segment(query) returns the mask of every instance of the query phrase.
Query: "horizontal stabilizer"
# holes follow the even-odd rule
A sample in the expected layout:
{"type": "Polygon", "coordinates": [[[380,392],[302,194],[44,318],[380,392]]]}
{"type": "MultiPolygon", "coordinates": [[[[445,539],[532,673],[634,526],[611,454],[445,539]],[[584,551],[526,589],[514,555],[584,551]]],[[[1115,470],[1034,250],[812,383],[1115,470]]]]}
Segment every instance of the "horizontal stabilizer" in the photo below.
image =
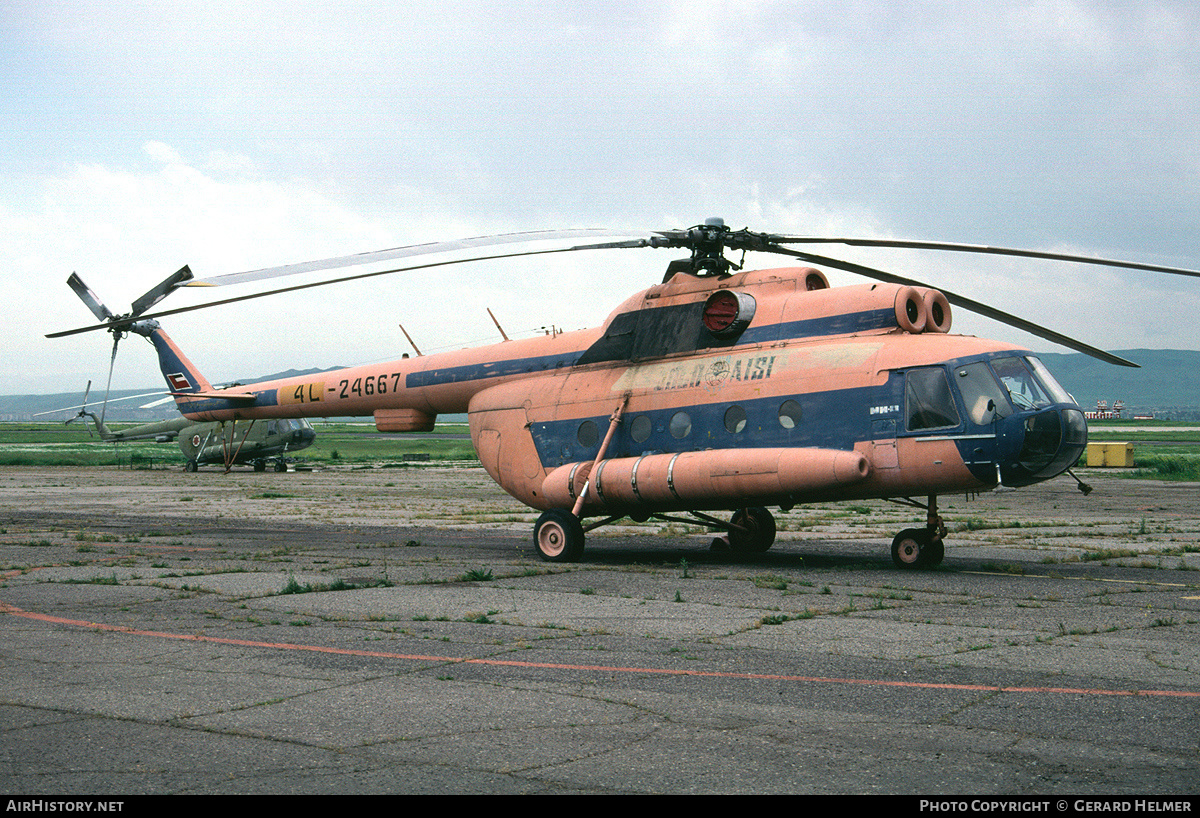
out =
{"type": "Polygon", "coordinates": [[[170,394],[175,397],[190,397],[195,398],[218,399],[253,402],[257,400],[258,395],[254,393],[236,392],[229,392],[217,390],[212,391],[198,392],[171,392],[170,394]]]}

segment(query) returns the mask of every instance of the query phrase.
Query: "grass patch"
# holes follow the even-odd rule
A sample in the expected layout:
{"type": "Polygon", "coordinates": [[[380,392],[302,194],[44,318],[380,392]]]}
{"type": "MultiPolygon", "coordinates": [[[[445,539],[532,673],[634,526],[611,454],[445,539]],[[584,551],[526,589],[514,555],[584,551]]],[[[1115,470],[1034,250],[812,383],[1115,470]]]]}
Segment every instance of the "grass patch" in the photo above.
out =
{"type": "Polygon", "coordinates": [[[1080,560],[1084,562],[1091,561],[1102,561],[1112,559],[1117,559],[1141,556],[1141,552],[1131,549],[1101,549],[1093,551],[1085,551],[1080,556],[1080,560]]]}
{"type": "Polygon", "coordinates": [[[1184,482],[1193,482],[1200,481],[1200,455],[1174,454],[1145,454],[1136,457],[1136,468],[1129,470],[1114,470],[1114,475],[1119,477],[1184,482]]]}
{"type": "Polygon", "coordinates": [[[351,590],[373,587],[393,587],[394,583],[386,579],[382,579],[375,582],[362,585],[349,583],[339,578],[330,583],[318,584],[306,583],[302,584],[297,581],[293,574],[289,572],[287,582],[277,595],[301,594],[308,593],[351,590]]]}
{"type": "Polygon", "coordinates": [[[479,568],[481,569],[473,569],[459,576],[456,581],[467,582],[479,582],[492,581],[494,577],[491,569],[479,568]]]}
{"type": "Polygon", "coordinates": [[[68,579],[56,580],[62,584],[85,584],[108,585],[118,585],[119,582],[114,572],[111,576],[104,577],[98,576],[86,579],[68,579]]]}
{"type": "Polygon", "coordinates": [[[804,612],[792,614],[776,614],[764,616],[751,627],[755,629],[770,625],[777,625],[792,621],[811,619],[815,617],[815,613],[806,609],[804,612]]]}
{"type": "MultiPolygon", "coordinates": [[[[18,424],[0,424],[0,466],[29,467],[74,466],[78,467],[121,466],[137,468],[176,467],[183,461],[178,446],[162,446],[153,442],[125,442],[116,447],[101,442],[82,427],[64,429],[61,423],[22,423],[18,424]]],[[[404,455],[428,454],[431,461],[479,461],[468,438],[443,440],[420,436],[398,440],[379,437],[373,424],[316,423],[317,438],[299,459],[308,462],[350,464],[378,464],[404,461],[404,455]]],[[[466,434],[467,426],[459,424],[439,424],[434,433],[466,434]]],[[[109,424],[115,430],[138,424],[109,424]]]]}

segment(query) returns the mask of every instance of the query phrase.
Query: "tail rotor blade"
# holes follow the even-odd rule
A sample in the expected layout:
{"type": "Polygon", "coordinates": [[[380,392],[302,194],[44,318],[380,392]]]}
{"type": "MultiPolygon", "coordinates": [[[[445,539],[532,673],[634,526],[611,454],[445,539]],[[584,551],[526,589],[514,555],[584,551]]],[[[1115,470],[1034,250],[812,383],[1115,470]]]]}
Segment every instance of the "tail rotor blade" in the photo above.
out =
{"type": "Polygon", "coordinates": [[[67,282],[71,288],[100,321],[108,322],[116,317],[99,299],[94,293],[82,280],[77,273],[72,273],[67,282]]]}
{"type": "Polygon", "coordinates": [[[132,309],[132,316],[139,316],[186,282],[192,280],[193,274],[189,267],[186,265],[133,302],[132,309]]]}

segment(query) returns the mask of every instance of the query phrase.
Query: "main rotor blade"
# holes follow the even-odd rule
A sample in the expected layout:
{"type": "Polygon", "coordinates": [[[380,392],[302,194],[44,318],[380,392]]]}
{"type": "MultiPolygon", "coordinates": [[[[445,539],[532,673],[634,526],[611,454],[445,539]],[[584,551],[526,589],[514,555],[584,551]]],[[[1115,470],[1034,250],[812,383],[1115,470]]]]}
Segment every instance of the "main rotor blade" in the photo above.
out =
{"type": "Polygon", "coordinates": [[[1200,271],[1171,267],[1069,254],[1054,253],[1030,250],[958,243],[902,240],[846,238],[828,238],[769,235],[767,239],[778,244],[829,243],[857,246],[904,249],[937,250],[1030,258],[1115,267],[1195,277],[1200,277],[1200,271]]]}
{"type": "Polygon", "coordinates": [[[776,247],[770,251],[891,283],[935,289],[943,293],[950,303],[1063,346],[1109,363],[1122,366],[1140,368],[1138,364],[1042,326],[974,300],[925,283],[854,263],[780,247],[776,247]]]}
{"type": "Polygon", "coordinates": [[[193,274],[189,267],[186,265],[133,302],[132,309],[132,316],[137,317],[156,304],[178,287],[184,286],[184,282],[193,279],[193,274]]]}
{"type": "Polygon", "coordinates": [[[229,285],[311,272],[336,269],[421,255],[512,243],[593,237],[645,235],[647,231],[616,231],[603,228],[585,228],[551,231],[533,231],[475,237],[449,241],[418,244],[325,259],[284,265],[194,280],[184,286],[196,287],[229,285]]]}
{"type": "Polygon", "coordinates": [[[185,307],[162,311],[137,317],[132,316],[113,320],[105,323],[47,334],[46,338],[56,338],[105,329],[118,329],[139,320],[148,320],[295,291],[396,273],[498,259],[557,254],[586,250],[633,248],[654,246],[655,238],[649,236],[644,238],[558,248],[493,254],[462,259],[454,259],[356,274],[322,281],[271,290],[185,307]]]}
{"type": "MultiPolygon", "coordinates": [[[[111,398],[108,402],[113,403],[138,399],[150,396],[161,396],[167,394],[162,390],[152,392],[115,398],[111,398]]],[[[36,417],[66,411],[74,411],[82,408],[86,409],[86,395],[83,405],[74,405],[37,413],[30,417],[36,417]]],[[[139,409],[152,408],[155,404],[164,402],[168,400],[173,401],[173,397],[168,396],[164,401],[160,401],[137,407],[139,409]]]]}
{"type": "Polygon", "coordinates": [[[69,286],[88,307],[99,320],[106,321],[116,317],[99,299],[74,271],[67,281],[69,286]]]}
{"type": "MultiPolygon", "coordinates": [[[[46,335],[52,339],[102,329],[118,330],[139,318],[156,318],[315,287],[395,273],[495,259],[566,253],[582,250],[648,247],[684,247],[727,248],[777,253],[888,282],[931,288],[928,284],[858,264],[782,247],[786,243],[838,243],[847,245],[958,251],[1083,263],[1200,277],[1200,271],[1064,254],[953,243],[873,239],[804,237],[757,233],[746,230],[717,232],[713,229],[646,231],[616,231],[599,228],[555,231],[535,231],[469,238],[454,241],[423,244],[225,275],[207,279],[189,281],[183,286],[219,286],[468,248],[511,243],[579,237],[639,236],[628,240],[537,250],[498,253],[387,269],[272,290],[144,315],[136,308],[148,299],[147,309],[180,284],[171,278],[136,302],[132,316],[114,317],[74,275],[70,284],[103,323],[46,335]]],[[[1112,364],[1137,367],[1135,363],[977,301],[939,288],[953,304],[1112,364]]]]}

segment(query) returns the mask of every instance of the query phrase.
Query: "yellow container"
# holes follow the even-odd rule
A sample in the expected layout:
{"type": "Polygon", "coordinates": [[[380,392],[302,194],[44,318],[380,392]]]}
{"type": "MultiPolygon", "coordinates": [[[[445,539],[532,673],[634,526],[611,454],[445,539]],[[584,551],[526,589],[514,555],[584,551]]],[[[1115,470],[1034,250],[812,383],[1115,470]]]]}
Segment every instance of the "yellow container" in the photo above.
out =
{"type": "Polygon", "coordinates": [[[1134,467],[1134,448],[1132,442],[1088,442],[1087,447],[1087,466],[1092,467],[1134,467]]]}

